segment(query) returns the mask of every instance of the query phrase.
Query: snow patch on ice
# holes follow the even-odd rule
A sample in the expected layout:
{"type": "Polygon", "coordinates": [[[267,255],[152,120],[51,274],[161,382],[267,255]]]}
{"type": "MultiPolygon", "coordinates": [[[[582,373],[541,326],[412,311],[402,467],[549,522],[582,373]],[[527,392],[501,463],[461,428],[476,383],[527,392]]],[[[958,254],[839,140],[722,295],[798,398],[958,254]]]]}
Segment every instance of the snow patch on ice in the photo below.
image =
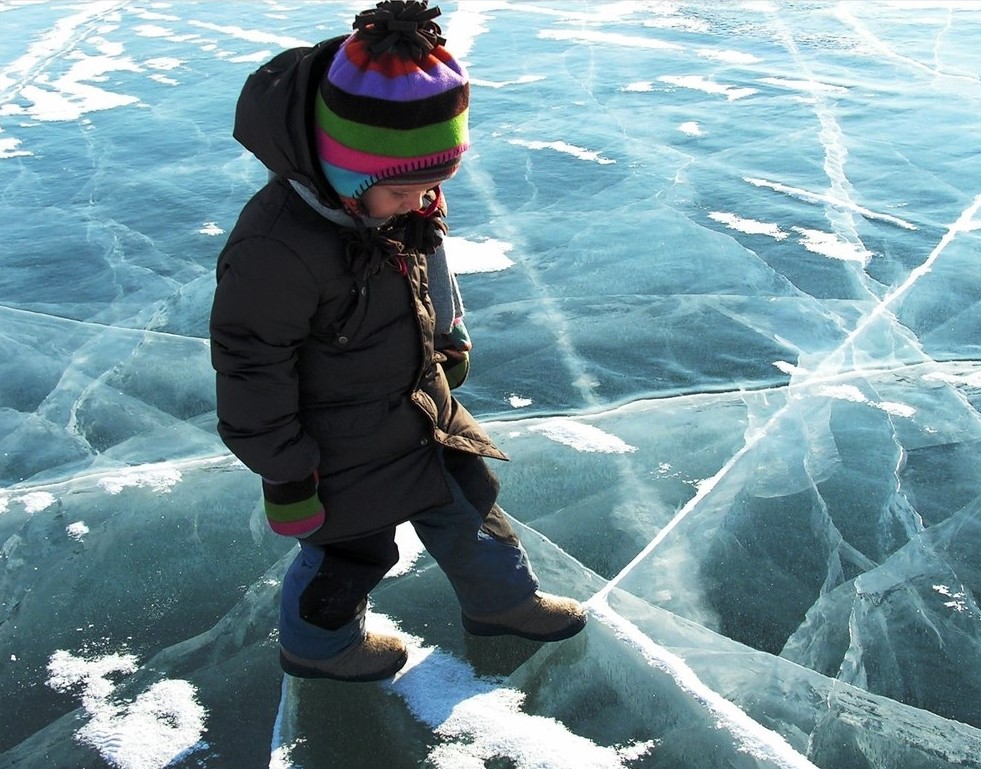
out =
{"type": "Polygon", "coordinates": [[[447,236],[444,242],[447,260],[450,267],[456,275],[501,271],[512,267],[515,263],[506,255],[512,249],[512,244],[492,238],[487,238],[472,240],[460,237],[447,236]]]}
{"type": "MultiPolygon", "coordinates": [[[[0,159],[4,159],[16,157],[25,157],[33,155],[30,151],[18,149],[21,143],[20,139],[10,137],[8,138],[0,138],[0,159]]],[[[3,114],[3,110],[0,108],[0,114],[3,114]]],[[[2,133],[2,128],[0,128],[0,133],[2,133]]]]}
{"type": "Polygon", "coordinates": [[[476,78],[470,80],[471,86],[477,86],[498,89],[516,85],[524,85],[530,83],[546,80],[545,76],[539,75],[532,75],[523,75],[517,79],[505,81],[493,81],[476,78]]]}
{"type": "Polygon", "coordinates": [[[757,93],[758,89],[746,87],[741,88],[733,86],[722,84],[699,75],[676,76],[672,75],[659,76],[658,81],[679,87],[695,90],[714,95],[724,95],[729,102],[742,99],[757,93]]]}
{"type": "Polygon", "coordinates": [[[222,25],[196,20],[190,20],[186,23],[196,27],[224,34],[237,39],[272,46],[277,49],[283,50],[298,47],[307,47],[312,45],[312,41],[296,38],[286,35],[273,34],[256,29],[248,29],[232,25],[222,25]]]}
{"type": "Polygon", "coordinates": [[[64,57],[65,51],[82,29],[113,8],[116,3],[93,2],[78,6],[78,12],[60,19],[53,27],[29,45],[26,53],[4,68],[0,75],[0,88],[9,88],[20,101],[30,103],[26,106],[7,100],[2,114],[25,114],[39,121],[60,121],[77,120],[87,113],[139,102],[137,97],[108,91],[91,84],[105,81],[107,73],[117,71],[140,72],[140,67],[128,57],[121,56],[122,46],[96,37],[88,41],[100,55],[92,56],[73,47],[70,57],[64,57]],[[72,62],[63,74],[42,78],[32,77],[38,68],[57,57],[72,62]]]}
{"type": "Polygon", "coordinates": [[[137,25],[133,30],[136,34],[142,37],[153,38],[165,38],[171,35],[173,33],[167,28],[152,24],[144,24],[142,25],[137,25]]]}
{"type": "Polygon", "coordinates": [[[860,244],[850,242],[833,233],[796,226],[792,226],[792,230],[802,236],[797,240],[806,250],[836,260],[856,262],[864,266],[871,258],[873,254],[860,244]]]}
{"type": "Polygon", "coordinates": [[[224,234],[225,230],[218,226],[216,222],[210,222],[205,222],[199,232],[199,233],[210,236],[218,236],[224,234]]]}
{"type": "Polygon", "coordinates": [[[173,57],[156,57],[144,61],[143,64],[152,69],[166,71],[172,70],[178,68],[183,65],[183,60],[173,57]]]}
{"type": "Polygon", "coordinates": [[[582,424],[571,419],[565,418],[554,418],[530,427],[530,431],[540,433],[550,440],[570,447],[582,452],[595,453],[609,453],[613,454],[628,453],[638,450],[635,446],[631,446],[619,438],[608,433],[594,426],[582,424]]]}
{"type": "Polygon", "coordinates": [[[923,381],[939,381],[956,386],[965,386],[975,388],[981,388],[981,371],[970,374],[954,374],[940,371],[924,374],[923,381]]]}
{"type": "Polygon", "coordinates": [[[425,646],[420,638],[402,633],[388,617],[372,614],[369,619],[371,626],[398,633],[407,643],[409,660],[401,672],[386,686],[405,701],[413,715],[432,729],[440,741],[431,751],[425,763],[438,769],[459,769],[463,767],[483,767],[487,761],[506,759],[514,769],[563,769],[572,766],[588,769],[626,769],[626,762],[644,758],[656,744],[650,740],[617,747],[602,746],[572,732],[558,720],[524,712],[525,693],[502,685],[500,679],[480,678],[469,665],[438,648],[425,646]]]}
{"type": "Polygon", "coordinates": [[[177,16],[150,11],[144,9],[136,8],[131,11],[134,16],[148,20],[169,21],[179,21],[181,17],[177,16]]]}
{"type": "Polygon", "coordinates": [[[425,547],[418,537],[413,527],[409,524],[402,524],[397,526],[395,539],[399,554],[399,560],[386,575],[386,578],[397,577],[410,572],[425,551],[425,547]]]}
{"type": "Polygon", "coordinates": [[[786,361],[779,360],[773,362],[772,365],[782,372],[788,375],[793,375],[803,370],[794,364],[786,361]]]}
{"type": "Polygon", "coordinates": [[[698,56],[704,58],[717,61],[734,64],[752,64],[761,62],[763,60],[753,54],[739,51],[724,49],[720,49],[702,48],[695,51],[698,56]]]}
{"type": "Polygon", "coordinates": [[[267,49],[263,49],[252,53],[239,55],[230,57],[229,60],[232,63],[254,63],[261,64],[270,60],[277,52],[267,49]]]}
{"type": "Polygon", "coordinates": [[[733,213],[713,211],[708,214],[709,218],[725,225],[730,228],[748,234],[763,234],[778,240],[783,240],[789,236],[777,224],[761,222],[756,220],[741,217],[733,213]]]}
{"type": "Polygon", "coordinates": [[[549,149],[564,154],[570,155],[578,159],[597,163],[601,165],[615,164],[616,160],[604,157],[598,153],[560,140],[549,142],[534,140],[512,139],[508,142],[513,145],[522,146],[534,150],[540,150],[549,149]]]}
{"type": "Polygon", "coordinates": [[[828,385],[819,389],[818,394],[840,400],[866,404],[879,409],[893,416],[910,417],[915,415],[916,409],[906,404],[886,401],[876,402],[870,400],[854,385],[828,385]]]}
{"type": "Polygon", "coordinates": [[[591,30],[544,30],[537,33],[540,39],[568,41],[575,43],[595,43],[603,45],[614,45],[623,47],[680,51],[685,49],[681,45],[653,38],[635,36],[591,30]]]}
{"type": "Polygon", "coordinates": [[[761,78],[759,82],[784,88],[791,90],[798,90],[813,93],[817,92],[839,94],[847,94],[848,90],[843,87],[819,82],[812,80],[802,80],[774,77],[769,77],[765,78],[761,78]]]}
{"type": "Polygon", "coordinates": [[[917,227],[906,220],[887,214],[876,212],[835,195],[824,193],[817,193],[776,182],[754,177],[743,177],[744,181],[754,186],[770,189],[810,203],[829,205],[858,213],[867,219],[880,221],[889,223],[907,230],[916,231],[917,227]]]}
{"type": "Polygon", "coordinates": [[[916,409],[906,404],[884,401],[877,404],[878,408],[894,416],[898,416],[910,418],[916,414],[916,409]]]}
{"type": "Polygon", "coordinates": [[[67,526],[66,531],[69,537],[78,541],[82,541],[85,535],[90,531],[87,525],[82,521],[77,521],[67,526]]]}
{"type": "Polygon", "coordinates": [[[88,659],[76,656],[65,650],[56,650],[49,660],[47,685],[58,691],[80,690],[82,707],[90,719],[75,734],[75,739],[96,749],[105,761],[117,769],[162,769],[196,746],[205,730],[206,711],[197,701],[195,687],[185,680],[164,679],[154,683],[130,702],[120,702],[113,698],[116,687],[112,677],[130,675],[138,669],[136,656],[127,654],[114,654],[88,659]]]}
{"type": "Polygon", "coordinates": [[[971,611],[967,601],[967,595],[964,590],[954,591],[948,586],[940,584],[932,585],[932,589],[940,595],[952,599],[944,602],[944,606],[960,613],[965,613],[971,611]]]}
{"type": "Polygon", "coordinates": [[[13,500],[21,503],[28,514],[34,514],[42,511],[54,505],[57,501],[53,494],[43,491],[29,492],[21,496],[14,497],[13,500]]]}
{"type": "Polygon", "coordinates": [[[55,504],[57,500],[51,492],[41,491],[36,491],[19,494],[8,492],[0,492],[0,514],[7,512],[9,508],[10,503],[18,503],[23,506],[25,512],[31,515],[41,512],[55,504]]]}
{"type": "Polygon", "coordinates": [[[167,465],[147,465],[126,469],[118,474],[105,476],[99,479],[98,484],[103,490],[112,495],[119,494],[123,489],[132,487],[147,488],[159,493],[169,493],[182,478],[182,474],[177,468],[167,465]]]}
{"type": "Polygon", "coordinates": [[[273,750],[270,756],[269,769],[296,769],[292,757],[293,750],[306,740],[300,739],[286,745],[280,745],[273,750]]]}
{"type": "Polygon", "coordinates": [[[819,394],[832,398],[840,400],[846,400],[851,402],[864,403],[868,402],[864,394],[855,385],[830,385],[823,387],[819,390],[819,394]]]}

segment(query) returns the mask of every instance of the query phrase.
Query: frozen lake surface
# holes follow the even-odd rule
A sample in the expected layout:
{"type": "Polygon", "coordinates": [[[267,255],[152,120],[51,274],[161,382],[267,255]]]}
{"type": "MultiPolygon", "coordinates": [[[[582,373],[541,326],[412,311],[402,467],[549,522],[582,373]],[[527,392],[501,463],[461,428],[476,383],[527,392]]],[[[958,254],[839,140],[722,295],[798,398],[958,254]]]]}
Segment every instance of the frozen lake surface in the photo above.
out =
{"type": "Polygon", "coordinates": [[[472,376],[458,393],[513,459],[498,466],[505,508],[515,519],[545,588],[585,599],[593,615],[585,633],[558,645],[464,637],[451,588],[408,531],[400,541],[402,561],[374,594],[369,623],[396,628],[410,639],[410,664],[390,683],[357,686],[283,678],[276,655],[277,588],[294,544],[265,530],[256,479],[217,440],[207,331],[216,257],[243,204],[264,181],[266,172],[230,138],[235,100],[247,74],[280,50],[344,33],[364,2],[0,2],[0,637],[0,769],[227,768],[639,769],[804,767],[867,769],[981,767],[981,268],[981,4],[973,2],[443,2],[441,22],[451,48],[471,68],[473,148],[449,185],[450,255],[460,278],[475,346],[472,376]]]}

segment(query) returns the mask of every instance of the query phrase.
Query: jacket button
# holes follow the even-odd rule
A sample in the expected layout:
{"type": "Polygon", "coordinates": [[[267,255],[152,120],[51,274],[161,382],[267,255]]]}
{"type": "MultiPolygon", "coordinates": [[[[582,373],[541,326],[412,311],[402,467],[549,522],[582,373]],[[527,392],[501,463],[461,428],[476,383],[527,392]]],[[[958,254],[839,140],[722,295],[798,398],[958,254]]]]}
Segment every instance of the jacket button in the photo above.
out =
{"type": "Polygon", "coordinates": [[[427,446],[429,443],[429,439],[424,437],[419,442],[420,446],[427,446]]]}
{"type": "Polygon", "coordinates": [[[349,340],[346,336],[341,335],[337,337],[337,342],[342,345],[347,344],[349,340]]]}

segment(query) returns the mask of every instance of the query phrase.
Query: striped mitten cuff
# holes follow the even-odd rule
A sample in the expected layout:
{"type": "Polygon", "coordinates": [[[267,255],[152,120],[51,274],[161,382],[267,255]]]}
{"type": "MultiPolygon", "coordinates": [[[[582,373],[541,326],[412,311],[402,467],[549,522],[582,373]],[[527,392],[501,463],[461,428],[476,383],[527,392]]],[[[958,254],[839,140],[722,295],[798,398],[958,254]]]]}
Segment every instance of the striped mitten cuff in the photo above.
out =
{"type": "Polygon", "coordinates": [[[314,472],[300,481],[277,482],[262,478],[262,485],[265,512],[271,529],[277,534],[301,538],[308,536],[320,528],[325,519],[325,512],[317,493],[319,479],[317,473],[314,472]]]}

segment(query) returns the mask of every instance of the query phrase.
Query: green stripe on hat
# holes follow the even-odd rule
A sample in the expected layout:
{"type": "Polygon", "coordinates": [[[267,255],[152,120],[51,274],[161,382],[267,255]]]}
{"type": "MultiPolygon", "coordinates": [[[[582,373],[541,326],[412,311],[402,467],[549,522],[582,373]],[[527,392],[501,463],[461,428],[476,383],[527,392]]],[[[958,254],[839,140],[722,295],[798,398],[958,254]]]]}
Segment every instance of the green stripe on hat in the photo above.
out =
{"type": "Polygon", "coordinates": [[[365,153],[402,158],[409,158],[449,151],[467,145],[469,141],[468,124],[468,108],[453,118],[427,126],[409,130],[381,128],[347,120],[332,112],[321,99],[316,100],[317,122],[324,132],[346,146],[365,153]]]}

